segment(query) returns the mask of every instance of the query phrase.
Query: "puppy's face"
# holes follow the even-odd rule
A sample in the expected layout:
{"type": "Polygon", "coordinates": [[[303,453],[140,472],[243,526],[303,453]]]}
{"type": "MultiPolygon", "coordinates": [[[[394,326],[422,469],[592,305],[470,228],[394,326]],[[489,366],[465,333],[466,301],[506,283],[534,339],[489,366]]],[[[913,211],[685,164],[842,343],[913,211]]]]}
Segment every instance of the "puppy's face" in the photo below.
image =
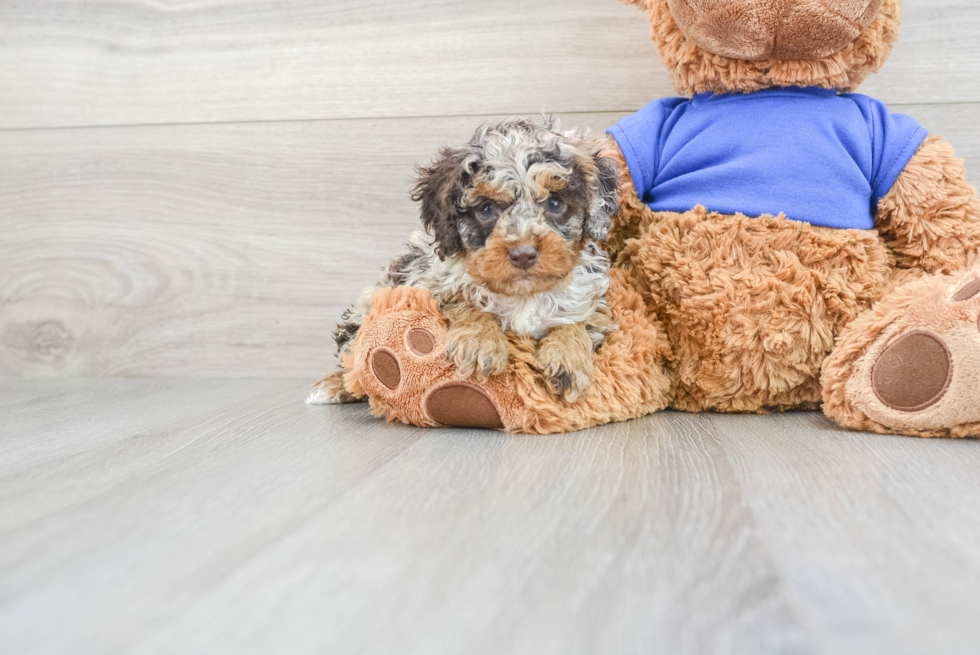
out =
{"type": "Polygon", "coordinates": [[[469,274],[483,286],[496,293],[515,296],[529,295],[549,290],[570,274],[587,239],[604,240],[616,208],[615,193],[617,177],[616,161],[601,155],[602,140],[557,134],[550,125],[543,126],[519,118],[479,130],[467,147],[443,150],[432,166],[420,170],[420,178],[413,197],[422,202],[422,223],[435,239],[440,258],[464,256],[469,274]]]}

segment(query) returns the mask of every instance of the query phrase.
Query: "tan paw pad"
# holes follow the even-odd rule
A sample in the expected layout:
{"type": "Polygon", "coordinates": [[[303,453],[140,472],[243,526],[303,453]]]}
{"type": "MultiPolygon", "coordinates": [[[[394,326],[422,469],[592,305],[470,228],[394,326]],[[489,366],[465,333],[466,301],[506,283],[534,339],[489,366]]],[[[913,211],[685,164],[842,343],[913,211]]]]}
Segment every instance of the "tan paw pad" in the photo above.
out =
{"type": "Polygon", "coordinates": [[[956,294],[952,296],[952,301],[957,302],[964,302],[973,298],[980,292],[980,278],[978,278],[964,286],[956,292],[956,294]]]}
{"type": "Polygon", "coordinates": [[[371,370],[375,378],[384,386],[391,390],[397,389],[401,381],[401,371],[400,366],[396,357],[392,352],[386,349],[378,349],[371,355],[371,370]]]}
{"type": "Polygon", "coordinates": [[[436,422],[446,426],[500,429],[504,427],[499,413],[490,398],[483,390],[465,383],[450,383],[436,389],[429,394],[425,404],[427,413],[436,422]]]}
{"type": "Polygon", "coordinates": [[[887,347],[877,359],[872,370],[872,388],[880,401],[891,408],[905,412],[921,411],[939,402],[947,391],[952,378],[953,368],[949,349],[939,337],[924,331],[906,333],[887,347]]]}
{"type": "Polygon", "coordinates": [[[410,330],[407,334],[407,339],[410,350],[419,356],[423,357],[432,353],[435,348],[436,340],[432,333],[425,329],[421,328],[416,328],[410,330]]]}

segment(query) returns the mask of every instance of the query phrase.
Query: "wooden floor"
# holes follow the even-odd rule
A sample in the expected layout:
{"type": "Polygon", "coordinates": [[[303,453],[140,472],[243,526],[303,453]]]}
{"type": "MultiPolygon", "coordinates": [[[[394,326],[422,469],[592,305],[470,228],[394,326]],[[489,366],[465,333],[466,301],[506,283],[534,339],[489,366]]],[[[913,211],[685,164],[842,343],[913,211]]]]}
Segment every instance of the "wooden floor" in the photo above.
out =
{"type": "Polygon", "coordinates": [[[0,652],[9,653],[639,653],[976,653],[980,647],[980,453],[977,442],[920,440],[841,432],[818,412],[759,417],[670,413],[564,436],[512,436],[486,431],[424,430],[373,420],[363,406],[304,406],[305,380],[0,380],[0,652]]]}

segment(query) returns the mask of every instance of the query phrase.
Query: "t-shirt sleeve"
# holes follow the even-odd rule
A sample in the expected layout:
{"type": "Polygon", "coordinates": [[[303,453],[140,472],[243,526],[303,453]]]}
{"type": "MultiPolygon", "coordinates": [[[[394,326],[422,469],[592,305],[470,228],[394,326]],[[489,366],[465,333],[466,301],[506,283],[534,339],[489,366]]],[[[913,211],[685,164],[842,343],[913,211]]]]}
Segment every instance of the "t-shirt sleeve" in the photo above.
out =
{"type": "Polygon", "coordinates": [[[664,98],[650,103],[638,112],[625,117],[615,125],[607,129],[607,133],[615,139],[621,150],[627,163],[632,180],[638,196],[646,201],[653,187],[659,164],[660,138],[664,123],[672,110],[684,98],[664,98]]]}
{"type": "Polygon", "coordinates": [[[865,117],[869,124],[869,131],[872,137],[872,168],[870,180],[872,195],[872,208],[877,208],[878,203],[891,189],[909,161],[928,135],[928,131],[909,116],[901,114],[892,114],[883,102],[866,97],[866,104],[864,111],[865,117]]]}

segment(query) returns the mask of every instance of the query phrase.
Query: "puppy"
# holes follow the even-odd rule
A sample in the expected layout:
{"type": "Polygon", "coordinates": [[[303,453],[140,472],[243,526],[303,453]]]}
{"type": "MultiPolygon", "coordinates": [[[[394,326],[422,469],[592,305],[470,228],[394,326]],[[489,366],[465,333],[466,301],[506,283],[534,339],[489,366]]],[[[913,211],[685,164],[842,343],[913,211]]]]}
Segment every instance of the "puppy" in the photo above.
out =
{"type": "MultiPolygon", "coordinates": [[[[449,324],[445,338],[445,353],[462,375],[482,378],[503,373],[508,362],[507,331],[537,339],[535,359],[555,394],[573,402],[590,387],[593,375],[593,354],[615,326],[608,313],[605,296],[608,288],[609,260],[596,242],[606,238],[616,208],[617,162],[602,155],[606,141],[579,132],[560,133],[557,120],[551,118],[542,124],[515,117],[490,127],[481,127],[465,147],[443,149],[431,166],[418,169],[419,179],[412,198],[421,203],[421,220],[424,230],[413,233],[406,250],[389,264],[376,288],[368,289],[344,317],[334,336],[340,353],[350,346],[371,307],[371,294],[378,288],[408,285],[428,289],[449,324]]],[[[351,402],[357,400],[343,387],[343,372],[333,373],[312,387],[307,403],[351,402]]]]}

